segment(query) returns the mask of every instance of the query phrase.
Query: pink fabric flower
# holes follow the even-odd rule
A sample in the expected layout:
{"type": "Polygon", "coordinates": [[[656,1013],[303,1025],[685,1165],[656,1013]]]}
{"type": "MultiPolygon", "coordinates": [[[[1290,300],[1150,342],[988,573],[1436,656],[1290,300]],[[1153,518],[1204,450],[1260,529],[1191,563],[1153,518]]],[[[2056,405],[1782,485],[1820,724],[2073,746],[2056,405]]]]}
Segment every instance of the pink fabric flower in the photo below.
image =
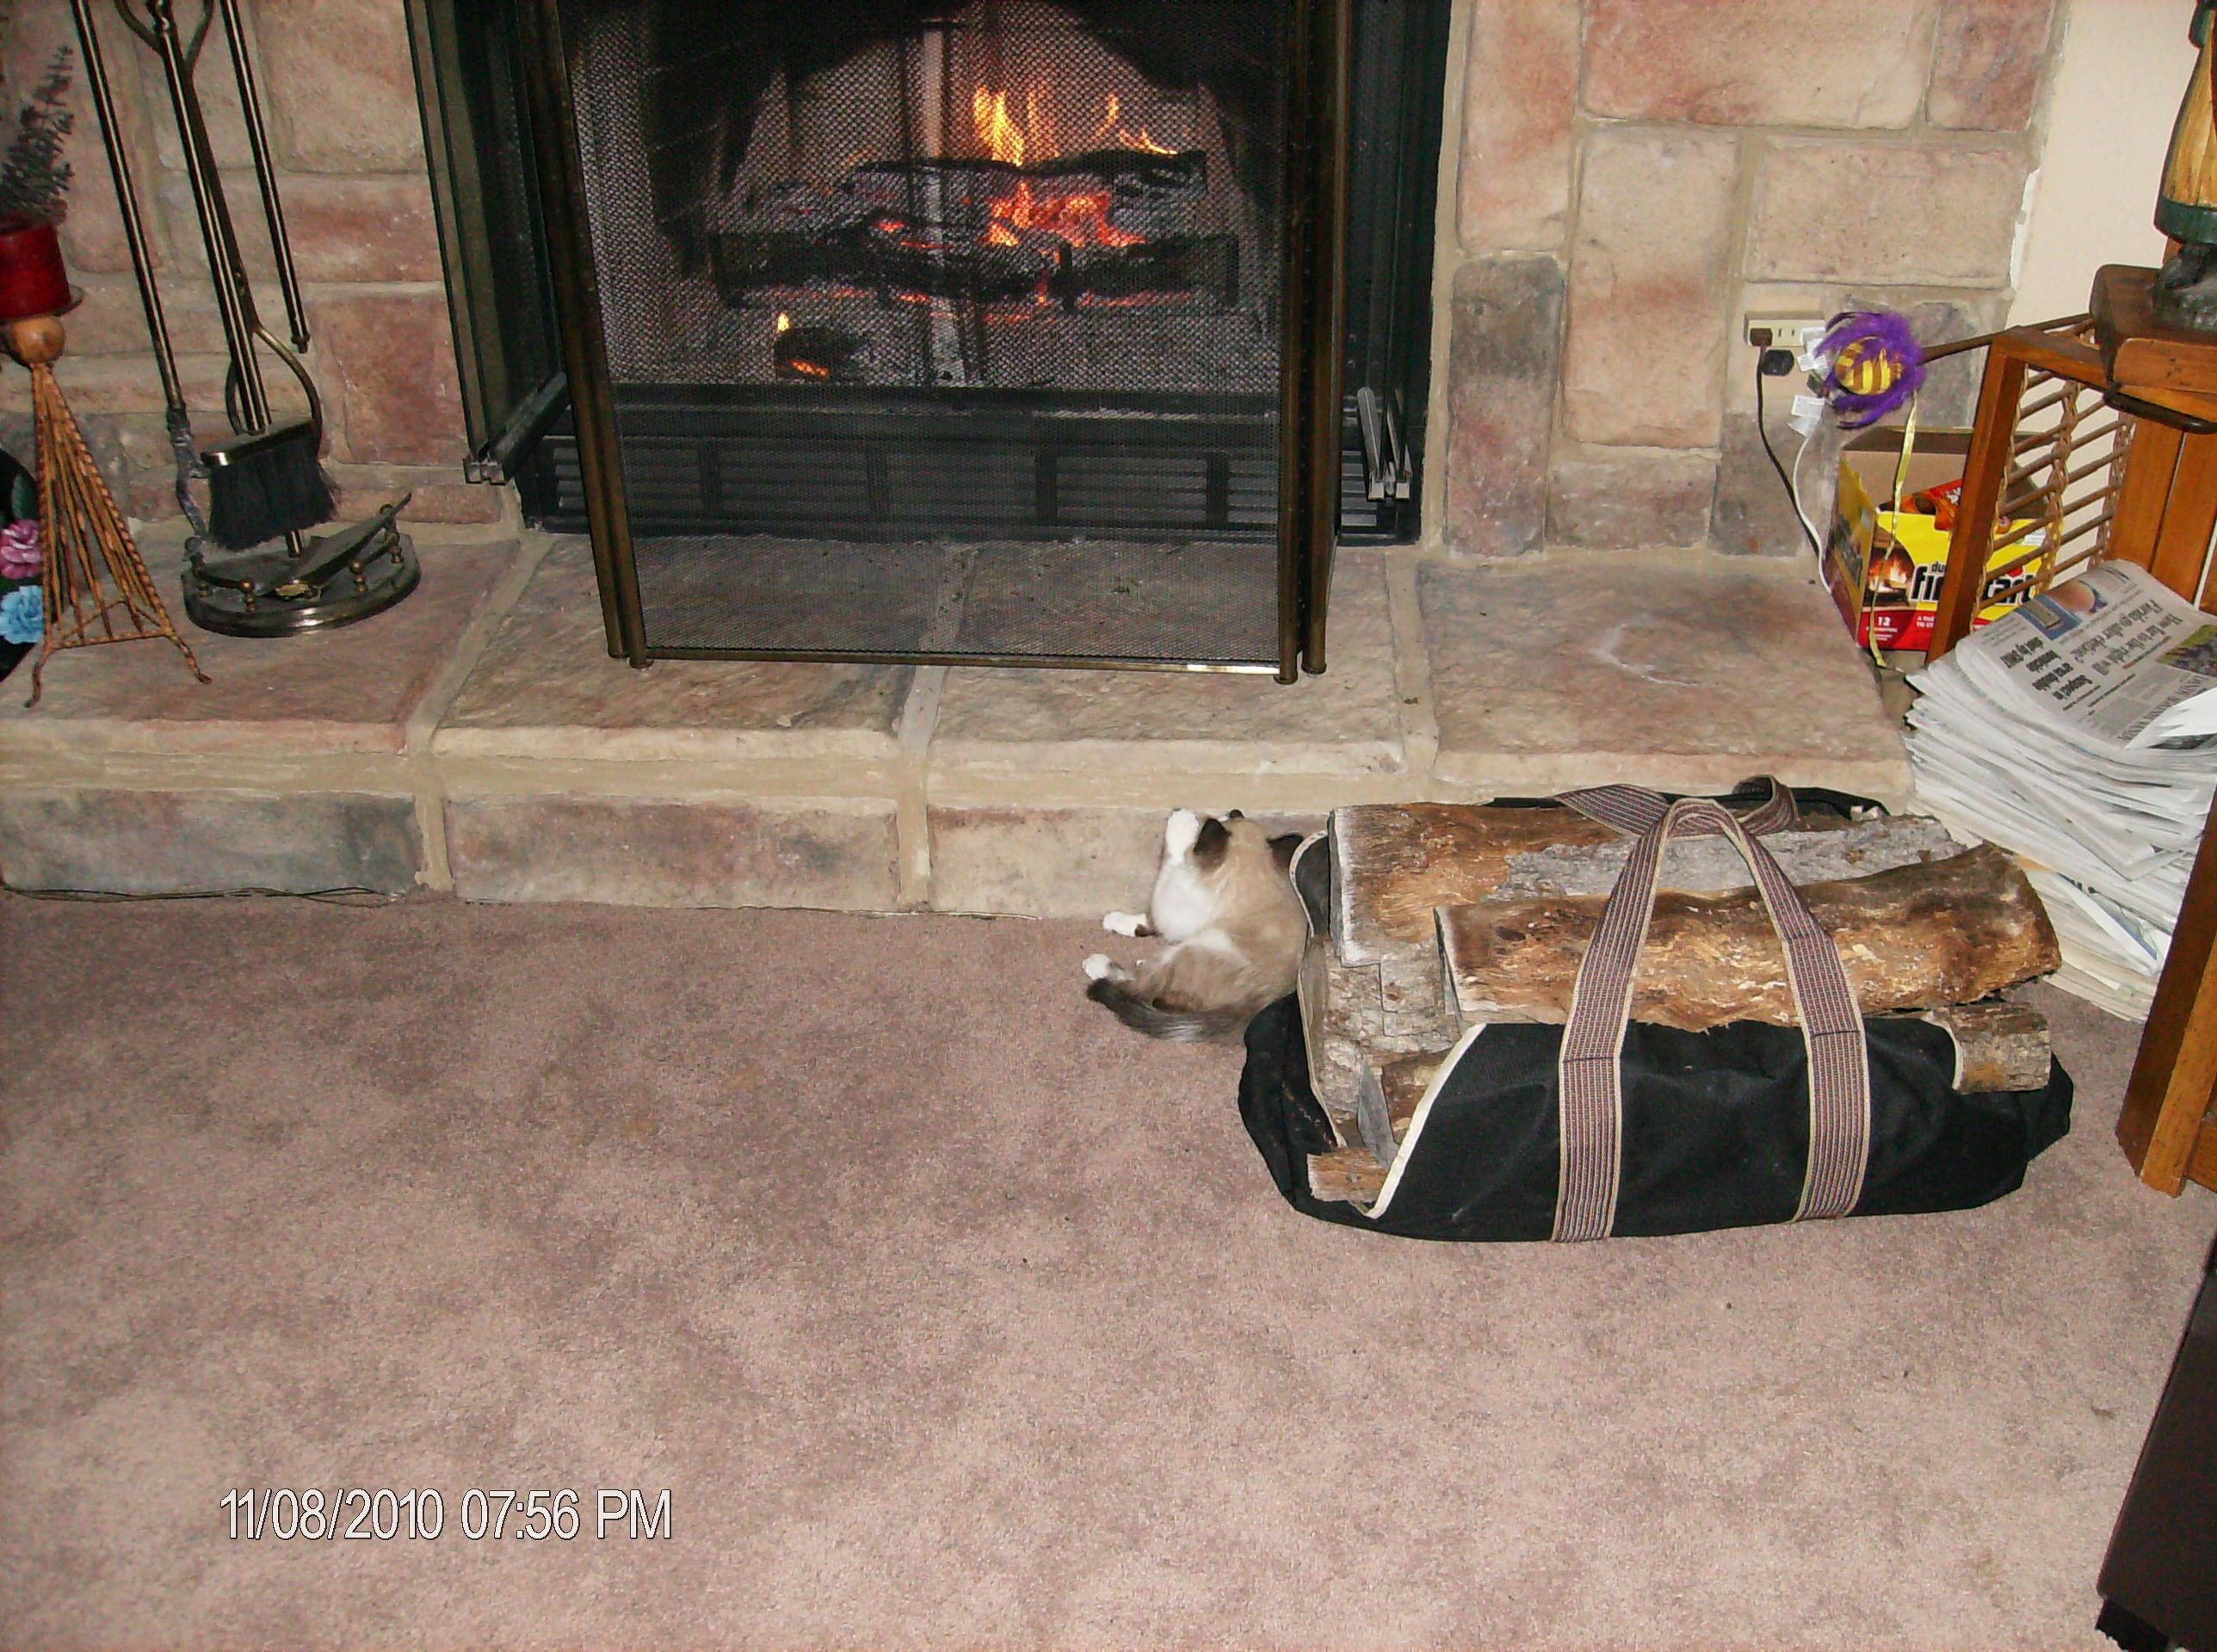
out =
{"type": "Polygon", "coordinates": [[[25,581],[37,576],[41,570],[43,557],[39,523],[34,520],[24,519],[0,529],[0,577],[25,581]]]}

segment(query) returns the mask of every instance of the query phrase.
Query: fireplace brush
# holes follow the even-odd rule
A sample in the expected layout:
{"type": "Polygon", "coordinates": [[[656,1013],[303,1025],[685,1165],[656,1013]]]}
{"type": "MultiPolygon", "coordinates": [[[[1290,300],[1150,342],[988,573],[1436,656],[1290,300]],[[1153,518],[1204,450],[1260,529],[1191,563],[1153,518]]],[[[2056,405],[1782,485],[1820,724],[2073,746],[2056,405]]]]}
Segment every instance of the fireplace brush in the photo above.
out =
{"type": "Polygon", "coordinates": [[[412,547],[394,525],[392,509],[310,545],[303,533],[333,518],[337,502],[320,459],[324,426],[322,398],[303,359],[311,337],[237,0],[207,0],[189,30],[178,22],[176,0],[113,0],[124,24],[160,59],[228,354],[224,410],[235,435],[197,452],[139,208],[89,0],[71,0],[163,385],[179,470],[177,496],[193,533],[185,577],[186,609],[200,626],[238,635],[275,635],[349,623],[387,607],[411,590],[419,576],[412,547]],[[225,194],[195,80],[201,52],[219,15],[224,29],[290,337],[281,337],[262,321],[225,194]],[[294,378],[306,399],[306,417],[277,418],[262,365],[265,350],[294,378]],[[211,558],[207,544],[239,553],[281,542],[282,551],[211,558]],[[188,484],[206,480],[209,508],[203,520],[188,484]]]}

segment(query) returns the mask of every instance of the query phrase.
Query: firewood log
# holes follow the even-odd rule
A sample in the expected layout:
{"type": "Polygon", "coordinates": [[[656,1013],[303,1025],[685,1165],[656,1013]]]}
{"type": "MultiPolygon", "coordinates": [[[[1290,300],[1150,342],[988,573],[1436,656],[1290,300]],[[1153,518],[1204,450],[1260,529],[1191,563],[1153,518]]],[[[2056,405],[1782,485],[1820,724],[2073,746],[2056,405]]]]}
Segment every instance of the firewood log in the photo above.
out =
{"type": "MultiPolygon", "coordinates": [[[[2059,966],[2056,934],[2031,886],[2010,855],[1992,845],[1863,878],[1809,885],[1802,895],[1837,945],[1864,1014],[1970,1003],[2059,966]]],[[[1750,891],[1718,897],[1670,892],[1659,896],[1635,981],[1633,1019],[1693,1031],[1745,1019],[1788,1025],[1794,1020],[1781,947],[1761,903],[1750,891]]],[[[1566,1016],[1579,964],[1603,905],[1603,897],[1569,897],[1515,902],[1483,902],[1444,909],[1438,914],[1447,996],[1461,1022],[1514,1020],[1561,1022],[1566,1016]]]]}
{"type": "Polygon", "coordinates": [[[1313,1196],[1322,1200],[1360,1202],[1366,1205],[1374,1201],[1383,1184],[1386,1169],[1366,1147],[1356,1146],[1308,1156],[1310,1188],[1313,1196]]]}
{"type": "Polygon", "coordinates": [[[1956,1066],[1953,1088],[1964,1092],[2019,1091],[2042,1088],[2048,1083],[2053,1062],[2049,1026],[2043,1014],[2029,1007],[2003,1000],[1995,1001],[1932,1009],[1922,1018],[1947,1030],[1956,1046],[1956,1066]]]}
{"type": "MultiPolygon", "coordinates": [[[[1331,819],[1331,943],[1303,966],[1302,1001],[1313,1087],[1335,1119],[1356,1114],[1361,1062],[1442,1048],[1453,1041],[1457,1025],[1442,996],[1435,907],[1486,899],[1509,878],[1572,878],[1605,891],[1627,852],[1630,840],[1566,808],[1417,804],[1342,807],[1331,819]]],[[[1813,817],[1805,830],[1779,835],[1791,845],[1782,863],[1798,883],[1905,861],[1953,848],[1936,823],[1910,817],[1852,823],[1813,817]]],[[[1722,841],[1694,839],[1672,847],[1666,860],[1667,887],[1728,889],[1745,885],[1745,866],[1722,841]]]]}
{"type": "MultiPolygon", "coordinates": [[[[1357,1127],[1362,1140],[1309,1159],[1310,1190],[1318,1199],[1368,1203],[1375,1199],[1446,1051],[1430,1051],[1372,1064],[1362,1061],[1357,1086],[1382,1111],[1383,1140],[1378,1118],[1364,1116],[1357,1127]]],[[[2046,1086],[2050,1075],[2051,1049],[2048,1025],[2039,1011],[2006,1000],[1995,1000],[1930,1011],[1921,1018],[1947,1029],[1957,1047],[1955,1088],[1967,1092],[2035,1089],[2046,1086]]]]}

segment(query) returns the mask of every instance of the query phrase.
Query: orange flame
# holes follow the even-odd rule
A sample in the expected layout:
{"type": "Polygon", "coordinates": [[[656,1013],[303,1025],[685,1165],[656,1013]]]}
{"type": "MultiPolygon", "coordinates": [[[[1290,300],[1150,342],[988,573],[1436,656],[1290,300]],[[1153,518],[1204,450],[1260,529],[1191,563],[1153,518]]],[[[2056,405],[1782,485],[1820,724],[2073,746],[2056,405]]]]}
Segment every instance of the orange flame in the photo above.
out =
{"type": "Polygon", "coordinates": [[[979,88],[974,92],[973,102],[973,124],[979,145],[992,160],[1019,166],[1024,163],[1027,149],[1025,133],[1010,115],[1006,94],[979,88]]]}
{"type": "MultiPolygon", "coordinates": [[[[1111,223],[1112,200],[1107,191],[1035,188],[1032,179],[1018,178],[1013,190],[993,199],[985,243],[1005,248],[1022,245],[1025,234],[1050,236],[1075,245],[1133,246],[1145,239],[1111,223]]],[[[1022,120],[1010,112],[1010,94],[979,86],[973,94],[973,122],[977,148],[994,161],[1018,168],[1054,158],[1061,150],[1049,106],[1036,86],[1022,94],[1022,120]]],[[[1164,154],[1175,152],[1155,142],[1143,127],[1135,134],[1122,125],[1121,100],[1113,92],[1106,96],[1104,120],[1092,142],[1164,154]]]]}
{"type": "Polygon", "coordinates": [[[1104,116],[1100,126],[1090,141],[1090,147],[1134,150],[1162,155],[1169,155],[1176,151],[1154,140],[1143,124],[1135,133],[1122,124],[1121,102],[1117,94],[1112,91],[1106,95],[1104,116]]]}

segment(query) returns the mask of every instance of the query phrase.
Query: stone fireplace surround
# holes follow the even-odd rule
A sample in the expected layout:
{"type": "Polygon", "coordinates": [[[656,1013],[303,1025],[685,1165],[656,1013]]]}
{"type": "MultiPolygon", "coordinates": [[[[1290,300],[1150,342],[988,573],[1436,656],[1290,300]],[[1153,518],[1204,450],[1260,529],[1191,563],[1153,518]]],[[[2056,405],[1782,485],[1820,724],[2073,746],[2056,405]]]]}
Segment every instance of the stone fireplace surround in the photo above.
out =
{"type": "MultiPolygon", "coordinates": [[[[2003,318],[2059,32],[2055,0],[1454,0],[1440,207],[1427,547],[1480,558],[1540,550],[1684,548],[1792,554],[1792,526],[1753,441],[1751,354],[1736,338],[1745,311],[1825,312],[1851,294],[1913,309],[1935,336],[1985,330],[2003,318]]],[[[315,362],[332,405],[334,476],[367,496],[413,486],[417,522],[493,523],[509,509],[499,492],[461,483],[464,438],[402,0],[246,0],[318,337],[315,362]]],[[[71,322],[67,391],[134,515],[173,515],[157,385],[89,108],[71,147],[77,174],[65,250],[87,301],[71,322]]],[[[181,273],[198,261],[197,238],[150,59],[108,16],[121,97],[166,258],[181,273]]],[[[196,407],[214,404],[220,340],[206,295],[177,280],[171,304],[196,407]]],[[[6,79],[18,88],[71,32],[65,0],[19,0],[6,79]]],[[[235,116],[218,107],[213,122],[225,165],[246,161],[235,116]]],[[[0,410],[21,424],[26,381],[9,373],[0,410]]]]}
{"type": "MultiPolygon", "coordinates": [[[[351,865],[495,898],[594,897],[1039,910],[1093,902],[1096,888],[992,871],[994,848],[1057,826],[1062,860],[1124,899],[1157,805],[1244,802],[1300,813],[1361,796],[1482,796],[1636,771],[1659,783],[1727,783],[1756,762],[1899,798],[1906,774],[1866,674],[1806,583],[1791,519],[1756,445],[1742,311],[1825,312],[1851,294],[1912,308],[1936,337],[1998,325],[2006,309],[2059,28],[2051,0],[1454,0],[1436,280],[1430,485],[1420,544],[1343,559],[1334,673],[1293,689],[1066,675],[683,665],[633,675],[602,656],[590,582],[520,524],[504,492],[461,482],[464,436],[401,0],[247,0],[332,415],[331,471],[366,506],[406,488],[430,573],[417,617],[242,656],[200,700],[161,689],[132,650],[97,650],[56,666],[53,711],[0,710],[0,876],[122,887],[205,885],[180,845],[202,841],[238,880],[299,888],[351,865]],[[738,820],[664,806],[698,798],[770,823],[754,872],[689,878],[682,846],[738,820]],[[670,863],[604,889],[553,865],[590,866],[658,821],[670,863]],[[808,882],[844,852],[888,861],[844,894],[808,882]],[[839,829],[779,834],[794,800],[839,829]],[[1803,707],[1765,675],[1806,663],[1803,707]],[[559,646],[574,681],[517,659],[559,646]],[[107,848],[57,857],[97,817],[107,848]],[[215,849],[266,835],[267,865],[215,849]],[[532,843],[544,870],[498,872],[532,843]]],[[[81,114],[67,252],[84,292],[61,378],[102,459],[157,551],[174,515],[157,386],[90,111],[81,114]]],[[[199,253],[157,86],[123,76],[124,108],[167,262],[182,278],[199,253]]],[[[180,278],[169,294],[195,404],[219,404],[220,340],[207,299],[180,278]]],[[[20,0],[7,67],[15,87],[71,32],[63,0],[20,0]]],[[[26,381],[7,373],[0,418],[22,435],[26,381]]],[[[234,117],[213,120],[226,165],[245,160],[234,117]]],[[[151,67],[120,37],[111,62],[151,67]]]]}

